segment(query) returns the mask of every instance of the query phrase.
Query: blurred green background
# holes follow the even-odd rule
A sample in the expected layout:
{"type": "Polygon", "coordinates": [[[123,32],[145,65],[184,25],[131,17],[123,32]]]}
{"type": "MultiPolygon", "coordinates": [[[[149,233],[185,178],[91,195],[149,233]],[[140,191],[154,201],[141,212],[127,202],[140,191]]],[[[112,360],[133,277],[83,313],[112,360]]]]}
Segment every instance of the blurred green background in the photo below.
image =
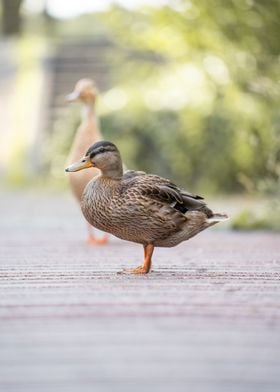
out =
{"type": "Polygon", "coordinates": [[[66,157],[80,119],[79,105],[68,106],[64,105],[64,95],[71,91],[75,82],[82,77],[94,77],[100,90],[97,110],[104,137],[118,144],[128,167],[167,176],[179,185],[214,200],[223,200],[224,210],[227,211],[227,200],[238,209],[230,223],[234,228],[253,229],[280,229],[279,185],[280,181],[280,22],[280,0],[231,0],[117,1],[1,0],[1,59],[0,74],[1,94],[0,174],[6,187],[44,186],[66,188],[67,182],[64,172],[66,157]]]}

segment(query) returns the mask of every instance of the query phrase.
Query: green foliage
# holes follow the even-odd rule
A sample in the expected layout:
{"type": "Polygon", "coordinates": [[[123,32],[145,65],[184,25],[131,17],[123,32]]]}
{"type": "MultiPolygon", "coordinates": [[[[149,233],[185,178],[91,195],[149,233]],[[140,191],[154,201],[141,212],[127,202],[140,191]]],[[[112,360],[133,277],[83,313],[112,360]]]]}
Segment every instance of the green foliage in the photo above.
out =
{"type": "MultiPolygon", "coordinates": [[[[200,133],[194,131],[191,124],[185,123],[184,115],[180,116],[175,111],[161,111],[151,112],[142,107],[132,111],[120,111],[101,116],[101,126],[105,133],[107,138],[114,141],[120,146],[128,166],[169,177],[183,186],[191,185],[201,189],[206,188],[214,192],[220,184],[230,189],[231,183],[226,179],[230,178],[232,167],[228,164],[224,169],[223,173],[219,173],[219,165],[221,161],[227,159],[228,151],[224,148],[226,144],[230,145],[231,134],[224,131],[224,127],[218,127],[214,139],[211,135],[213,125],[210,118],[207,129],[202,128],[200,133]],[[216,154],[220,154],[220,160],[215,159],[216,154]]],[[[216,122],[223,123],[223,118],[216,117],[216,122]]]]}
{"type": "MultiPolygon", "coordinates": [[[[279,188],[280,178],[280,120],[279,116],[280,94],[279,74],[280,32],[280,4],[278,0],[266,2],[259,0],[200,1],[176,0],[161,8],[148,7],[138,11],[130,11],[117,7],[98,15],[86,15],[70,21],[58,23],[56,31],[63,37],[74,32],[82,36],[88,28],[94,37],[106,37],[116,44],[108,55],[108,61],[111,66],[111,89],[100,96],[98,111],[104,136],[118,144],[128,167],[140,169],[166,176],[179,184],[197,192],[217,193],[249,192],[276,195],[279,188]]],[[[70,144],[75,121],[69,125],[69,118],[58,126],[52,137],[54,145],[59,147],[59,154],[53,153],[57,158],[52,170],[57,174],[70,144]],[[63,133],[65,140],[60,139],[63,133]]]]}
{"type": "Polygon", "coordinates": [[[232,224],[232,228],[236,230],[269,230],[280,231],[280,222],[279,218],[280,214],[280,204],[276,201],[272,201],[262,209],[256,211],[248,210],[249,209],[244,210],[234,218],[232,224]]]}
{"type": "Polygon", "coordinates": [[[234,0],[225,2],[221,0],[213,1],[201,0],[197,2],[185,1],[170,2],[170,5],[159,9],[147,8],[138,13],[116,8],[102,16],[118,48],[118,56],[112,55],[115,82],[128,93],[128,102],[121,110],[108,112],[103,115],[102,124],[110,136],[114,137],[114,132],[119,132],[129,161],[133,166],[171,176],[184,185],[206,188],[210,191],[229,192],[244,190],[257,192],[266,177],[271,183],[279,181],[280,130],[279,123],[280,86],[278,80],[280,41],[280,4],[277,0],[271,2],[234,0]]]}

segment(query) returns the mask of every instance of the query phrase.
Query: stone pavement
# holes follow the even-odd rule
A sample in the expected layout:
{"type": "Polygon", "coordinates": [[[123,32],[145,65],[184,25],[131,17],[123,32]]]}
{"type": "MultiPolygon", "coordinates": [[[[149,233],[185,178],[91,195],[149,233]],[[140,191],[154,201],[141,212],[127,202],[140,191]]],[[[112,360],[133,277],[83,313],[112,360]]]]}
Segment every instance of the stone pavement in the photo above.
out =
{"type": "Polygon", "coordinates": [[[142,260],[142,250],[140,246],[112,238],[109,245],[97,248],[84,244],[85,228],[76,205],[67,194],[23,192],[5,192],[1,194],[0,229],[0,392],[84,392],[133,391],[248,392],[280,392],[280,235],[264,233],[234,233],[212,228],[176,248],[155,250],[153,272],[146,276],[129,276],[116,274],[121,268],[137,266],[142,260]]]}

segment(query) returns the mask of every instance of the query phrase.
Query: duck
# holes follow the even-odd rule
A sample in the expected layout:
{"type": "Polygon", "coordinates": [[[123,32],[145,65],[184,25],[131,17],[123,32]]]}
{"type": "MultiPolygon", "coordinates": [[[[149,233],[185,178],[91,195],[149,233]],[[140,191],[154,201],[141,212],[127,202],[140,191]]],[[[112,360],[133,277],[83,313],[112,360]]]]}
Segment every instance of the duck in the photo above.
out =
{"type": "Polygon", "coordinates": [[[89,148],[81,159],[64,169],[70,173],[86,169],[95,168],[100,169],[100,174],[89,182],[82,195],[81,208],[85,218],[92,226],[111,234],[121,239],[140,244],[144,247],[144,262],[138,267],[124,270],[123,273],[140,274],[147,274],[151,270],[154,247],[172,247],[195,236],[200,232],[217,223],[228,219],[227,214],[214,213],[206,204],[203,197],[193,194],[181,189],[169,180],[154,174],[150,174],[140,171],[127,170],[124,174],[121,155],[116,145],[109,141],[98,141],[89,148]]]}
{"type": "MultiPolygon", "coordinates": [[[[103,139],[95,110],[95,106],[98,93],[95,81],[88,78],[83,78],[78,81],[75,86],[73,91],[65,97],[67,103],[74,102],[81,102],[82,104],[81,122],[76,132],[67,160],[68,164],[80,158],[80,157],[88,147],[90,145],[98,141],[103,139]]],[[[94,177],[99,174],[99,170],[96,168],[90,171],[84,171],[78,174],[69,176],[69,180],[71,191],[79,204],[81,201],[83,192],[86,186],[92,179],[94,177]]],[[[92,226],[88,223],[87,225],[88,233],[87,243],[94,245],[99,245],[106,244],[108,240],[108,234],[104,233],[102,237],[97,237],[94,233],[92,226]]]]}

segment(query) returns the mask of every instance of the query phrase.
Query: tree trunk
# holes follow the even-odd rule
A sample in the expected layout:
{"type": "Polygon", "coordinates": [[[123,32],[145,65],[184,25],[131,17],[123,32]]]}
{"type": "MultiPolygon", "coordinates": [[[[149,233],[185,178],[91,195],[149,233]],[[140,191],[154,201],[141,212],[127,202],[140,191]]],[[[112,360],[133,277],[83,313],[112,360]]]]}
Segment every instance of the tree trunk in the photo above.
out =
{"type": "Polygon", "coordinates": [[[8,36],[15,35],[19,35],[21,31],[21,23],[20,8],[22,1],[23,0],[2,0],[2,31],[3,35],[8,36]]]}

